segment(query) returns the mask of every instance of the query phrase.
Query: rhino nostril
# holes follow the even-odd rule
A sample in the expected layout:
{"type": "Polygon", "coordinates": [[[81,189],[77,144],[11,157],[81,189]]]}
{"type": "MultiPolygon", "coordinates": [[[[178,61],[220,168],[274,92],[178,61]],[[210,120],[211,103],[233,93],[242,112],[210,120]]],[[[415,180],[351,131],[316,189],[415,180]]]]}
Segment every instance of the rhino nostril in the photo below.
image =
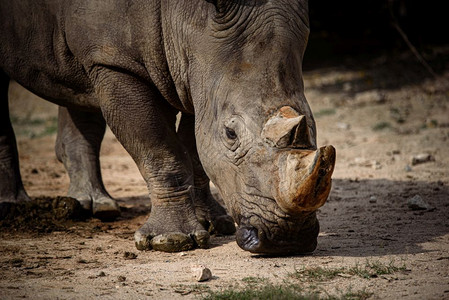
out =
{"type": "Polygon", "coordinates": [[[320,168],[318,173],[319,177],[323,177],[326,176],[327,172],[328,173],[327,169],[323,168],[320,168]]]}
{"type": "Polygon", "coordinates": [[[238,229],[236,235],[236,240],[238,245],[243,249],[249,251],[255,251],[260,245],[260,241],[258,235],[258,230],[255,228],[251,226],[243,226],[239,228],[238,229]]]}

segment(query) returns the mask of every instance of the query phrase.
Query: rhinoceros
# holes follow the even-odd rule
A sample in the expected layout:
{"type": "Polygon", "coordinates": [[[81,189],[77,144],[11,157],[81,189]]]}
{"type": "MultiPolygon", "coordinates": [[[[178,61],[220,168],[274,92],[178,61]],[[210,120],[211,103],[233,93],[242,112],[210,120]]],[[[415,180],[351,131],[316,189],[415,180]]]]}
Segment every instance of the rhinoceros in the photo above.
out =
{"type": "Polygon", "coordinates": [[[163,0],[28,0],[14,1],[0,0],[0,69],[1,95],[0,106],[0,201],[29,201],[21,180],[15,138],[9,118],[7,93],[9,81],[13,79],[34,93],[60,106],[56,153],[67,169],[70,179],[68,195],[78,199],[83,206],[101,218],[113,218],[119,214],[119,206],[106,191],[102,182],[99,165],[99,148],[107,124],[136,163],[148,186],[152,207],[148,220],[135,234],[136,248],[172,251],[209,247],[210,240],[209,227],[222,234],[235,234],[237,243],[243,249],[254,253],[271,254],[288,254],[307,253],[316,249],[319,227],[316,210],[325,203],[331,188],[331,177],[335,162],[335,149],[331,146],[317,147],[315,121],[304,94],[302,74],[302,61],[309,33],[308,4],[306,0],[163,0]],[[210,180],[216,185],[232,218],[213,197],[210,190],[210,180]],[[182,114],[179,126],[174,126],[178,112],[182,114]]]}

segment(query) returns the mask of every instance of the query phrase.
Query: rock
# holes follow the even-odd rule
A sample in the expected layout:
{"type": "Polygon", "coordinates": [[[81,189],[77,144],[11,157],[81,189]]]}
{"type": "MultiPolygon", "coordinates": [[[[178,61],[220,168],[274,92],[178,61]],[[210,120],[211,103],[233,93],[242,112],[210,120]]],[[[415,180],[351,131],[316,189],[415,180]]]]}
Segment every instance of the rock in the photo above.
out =
{"type": "Polygon", "coordinates": [[[135,259],[137,258],[137,254],[136,254],[132,252],[125,251],[124,254],[124,258],[127,259],[135,259]]]}
{"type": "Polygon", "coordinates": [[[406,165],[404,169],[404,171],[409,172],[413,171],[412,170],[411,166],[410,165],[406,165]]]}
{"type": "Polygon", "coordinates": [[[425,124],[425,128],[437,128],[438,126],[438,121],[433,119],[426,119],[425,124]]]}
{"type": "Polygon", "coordinates": [[[196,280],[196,281],[201,282],[207,281],[211,279],[212,278],[212,274],[210,269],[202,265],[195,265],[197,266],[192,266],[191,270],[196,280]]]}
{"type": "Polygon", "coordinates": [[[423,200],[421,196],[417,195],[416,195],[413,197],[408,199],[407,202],[408,207],[412,210],[427,210],[431,209],[431,206],[423,200]]]}
{"type": "Polygon", "coordinates": [[[375,196],[370,196],[369,203],[373,203],[371,204],[376,203],[377,203],[377,197],[375,196]]]}
{"type": "Polygon", "coordinates": [[[351,128],[350,124],[342,122],[337,122],[336,125],[338,129],[343,130],[349,130],[351,128]]]}
{"type": "Polygon", "coordinates": [[[369,160],[359,157],[358,157],[354,159],[355,164],[362,167],[366,167],[371,168],[377,170],[382,168],[382,166],[379,161],[373,160],[369,160]]]}
{"type": "Polygon", "coordinates": [[[384,102],[385,102],[385,95],[381,92],[377,90],[370,90],[372,91],[361,92],[356,94],[355,97],[355,102],[360,105],[365,105],[373,103],[380,104],[384,102]]]}
{"type": "Polygon", "coordinates": [[[426,153],[423,153],[416,155],[412,157],[412,159],[411,163],[413,166],[419,164],[428,162],[435,161],[435,158],[430,154],[426,153]]]}

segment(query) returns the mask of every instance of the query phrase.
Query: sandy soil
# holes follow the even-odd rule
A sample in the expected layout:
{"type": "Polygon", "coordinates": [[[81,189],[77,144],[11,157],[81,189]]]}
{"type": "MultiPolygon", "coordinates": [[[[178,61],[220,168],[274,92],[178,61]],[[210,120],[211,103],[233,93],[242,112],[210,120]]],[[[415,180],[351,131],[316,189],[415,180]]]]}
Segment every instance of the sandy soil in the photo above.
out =
{"type": "MultiPolygon", "coordinates": [[[[145,299],[194,299],[213,291],[250,288],[268,284],[293,284],[322,297],[341,296],[350,291],[361,292],[359,298],[382,299],[449,299],[449,70],[441,70],[438,78],[429,77],[413,58],[406,55],[393,58],[381,57],[367,61],[346,61],[334,66],[305,72],[306,95],[316,116],[319,145],[332,144],[337,148],[337,161],[330,199],[318,212],[321,228],[318,249],[311,256],[263,257],[244,252],[236,244],[233,237],[213,236],[211,248],[178,253],[140,252],[134,248],[133,233],[145,220],[150,210],[146,187],[132,160],[110,132],[106,134],[101,153],[103,176],[108,190],[119,202],[124,214],[115,222],[103,223],[95,219],[67,223],[62,230],[47,233],[0,228],[0,298],[39,298],[80,299],[96,297],[108,299],[145,299]],[[373,264],[398,267],[391,272],[366,278],[347,272],[322,281],[312,277],[294,278],[290,274],[319,267],[329,270],[364,266],[373,264]],[[192,276],[191,265],[206,265],[214,274],[210,281],[199,283],[192,276]],[[425,210],[412,210],[406,203],[418,194],[427,205],[425,210]],[[431,154],[432,160],[412,165],[412,158],[420,154],[431,154]]],[[[31,95],[13,82],[10,89],[10,104],[19,146],[22,173],[26,189],[31,197],[65,195],[68,185],[68,178],[63,167],[54,157],[56,107],[31,95]]]]}

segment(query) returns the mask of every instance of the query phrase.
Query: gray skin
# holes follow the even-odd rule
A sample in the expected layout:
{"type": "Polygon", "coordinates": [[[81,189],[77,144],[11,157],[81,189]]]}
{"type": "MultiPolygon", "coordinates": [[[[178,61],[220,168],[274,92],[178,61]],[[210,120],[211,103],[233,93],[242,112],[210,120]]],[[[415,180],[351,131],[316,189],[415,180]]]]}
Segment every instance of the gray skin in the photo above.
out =
{"type": "Polygon", "coordinates": [[[98,152],[106,123],[133,158],[149,188],[152,210],[148,220],[135,234],[136,248],[169,251],[177,251],[209,246],[208,226],[223,234],[235,233],[234,222],[212,196],[209,189],[209,178],[215,183],[238,227],[236,235],[238,246],[255,253],[284,254],[312,252],[315,248],[319,227],[315,212],[326,201],[331,185],[331,176],[335,161],[335,151],[331,145],[317,149],[315,123],[304,95],[301,67],[309,31],[307,1],[254,0],[250,1],[215,1],[197,0],[181,1],[115,0],[103,1],[81,0],[68,1],[32,0],[12,1],[0,0],[0,24],[2,40],[0,47],[1,88],[0,113],[0,201],[28,201],[20,176],[14,134],[9,120],[7,94],[8,81],[12,78],[34,93],[61,106],[56,152],[70,174],[69,195],[79,199],[83,206],[104,218],[115,217],[119,212],[117,205],[104,189],[99,168],[98,152]],[[177,131],[175,121],[177,112],[183,112],[177,131]]]}

